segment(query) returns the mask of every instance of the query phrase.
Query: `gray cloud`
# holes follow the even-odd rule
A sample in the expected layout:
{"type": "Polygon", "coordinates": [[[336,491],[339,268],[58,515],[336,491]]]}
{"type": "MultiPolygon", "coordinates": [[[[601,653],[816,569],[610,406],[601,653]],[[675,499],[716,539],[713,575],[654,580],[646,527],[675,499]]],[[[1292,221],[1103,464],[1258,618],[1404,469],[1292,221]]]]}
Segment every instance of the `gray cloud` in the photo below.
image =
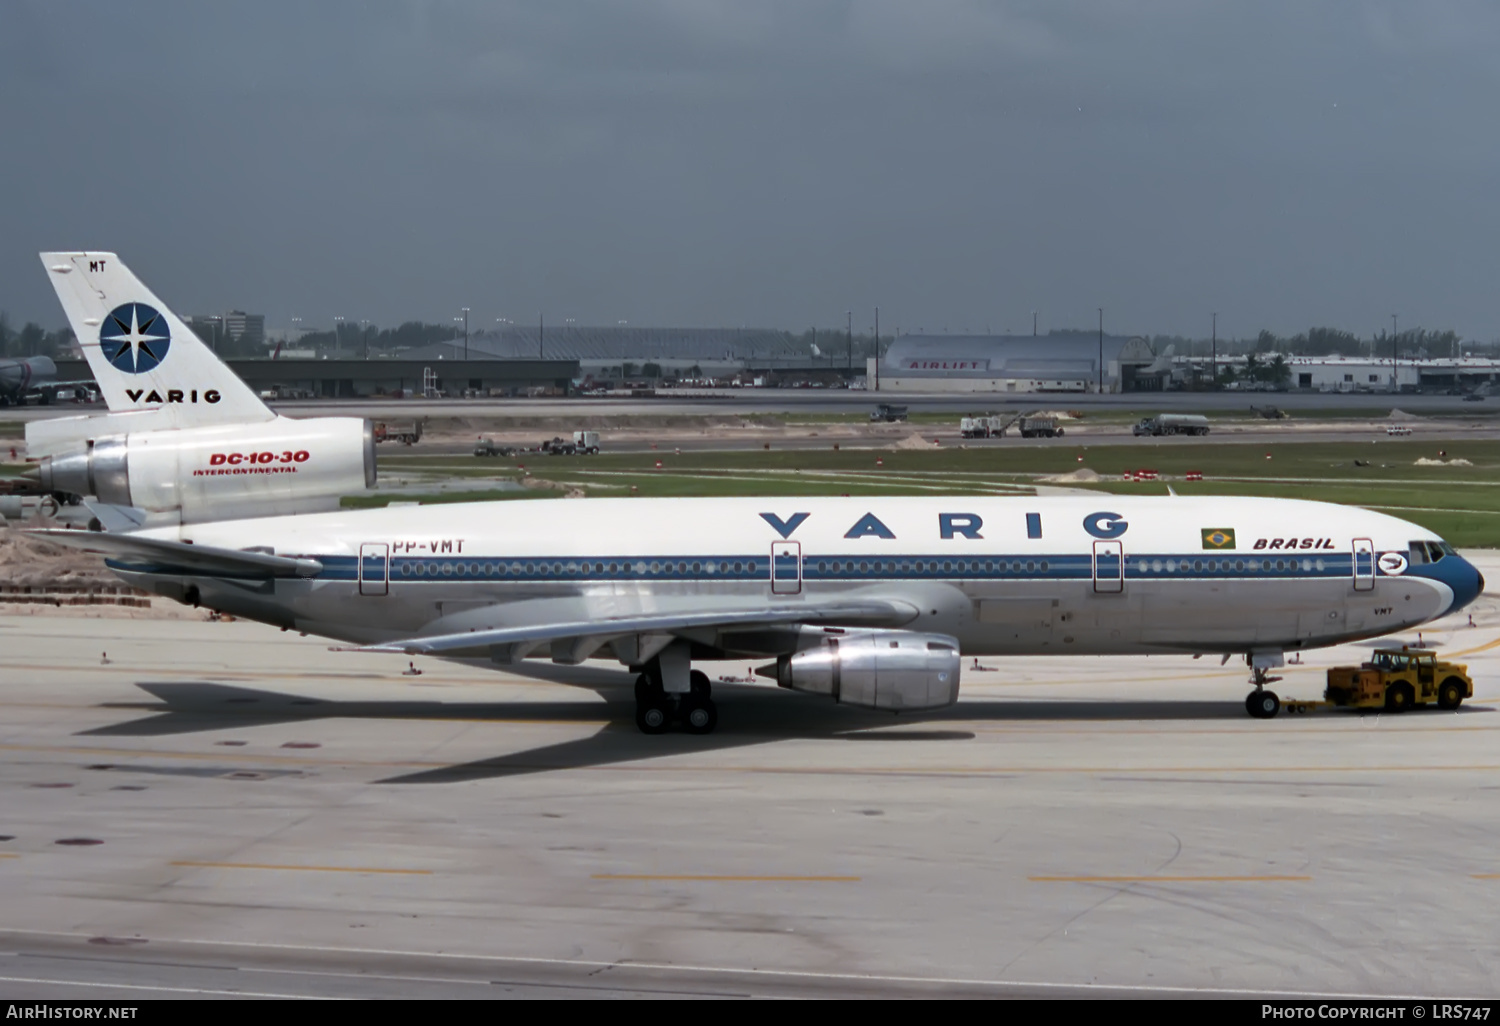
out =
{"type": "Polygon", "coordinates": [[[0,108],[9,148],[0,171],[0,302],[16,317],[61,320],[33,252],[62,245],[117,249],[171,303],[187,311],[247,307],[284,320],[444,318],[469,305],[477,316],[714,325],[835,326],[851,308],[862,328],[880,304],[883,328],[1022,329],[1039,309],[1043,326],[1092,325],[1102,305],[1112,331],[1203,332],[1214,309],[1224,333],[1333,324],[1365,334],[1400,319],[1488,338],[1500,334],[1489,271],[1499,144],[1491,129],[1500,10],[1483,3],[1114,2],[1026,3],[854,0],[322,4],[52,3],[24,0],[0,8],[0,108]]]}

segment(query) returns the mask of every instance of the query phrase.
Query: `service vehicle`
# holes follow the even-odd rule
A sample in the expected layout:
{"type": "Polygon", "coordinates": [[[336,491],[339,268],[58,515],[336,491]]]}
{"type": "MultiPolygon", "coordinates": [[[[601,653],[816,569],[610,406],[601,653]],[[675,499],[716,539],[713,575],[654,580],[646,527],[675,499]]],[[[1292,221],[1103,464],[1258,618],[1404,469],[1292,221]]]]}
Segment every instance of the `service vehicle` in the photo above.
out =
{"type": "Polygon", "coordinates": [[[986,416],[967,416],[961,418],[960,427],[960,433],[962,438],[987,438],[998,435],[1001,429],[1000,424],[1002,418],[986,416]]]}
{"type": "Polygon", "coordinates": [[[1207,418],[1201,415],[1187,414],[1160,414],[1154,417],[1144,418],[1133,427],[1133,434],[1137,436],[1146,435],[1160,436],[1169,435],[1187,435],[1200,436],[1209,434],[1210,427],[1207,418]]]}
{"type": "Polygon", "coordinates": [[[1412,434],[1412,428],[1405,425],[1388,425],[1385,429],[1385,433],[1389,436],[1406,436],[1412,434]]]}
{"type": "Polygon", "coordinates": [[[399,442],[407,445],[411,445],[420,440],[423,432],[421,421],[401,424],[390,424],[378,421],[373,428],[374,441],[378,443],[389,441],[399,442]]]}
{"type": "Polygon", "coordinates": [[[1020,419],[1018,427],[1023,438],[1046,437],[1064,437],[1064,430],[1059,424],[1057,417],[1049,416],[1025,416],[1020,419]]]}
{"type": "Polygon", "coordinates": [[[1453,710],[1473,695],[1473,683],[1465,665],[1441,660],[1436,651],[1407,648],[1377,649],[1370,660],[1359,665],[1329,668],[1323,702],[1299,702],[1289,699],[1286,705],[1288,712],[1301,712],[1327,705],[1357,708],[1377,708],[1392,712],[1402,712],[1417,706],[1435,703],[1440,709],[1453,710]]]}
{"type": "Polygon", "coordinates": [[[869,418],[870,422],[895,422],[908,420],[908,407],[904,405],[880,404],[875,411],[870,413],[869,418]]]}
{"type": "Polygon", "coordinates": [[[1440,660],[1436,651],[1403,649],[1377,649],[1370,660],[1357,666],[1332,667],[1328,671],[1325,698],[1336,705],[1362,707],[1380,707],[1397,712],[1434,701],[1442,709],[1457,709],[1463,700],[1473,696],[1473,686],[1466,665],[1440,660]]]}
{"type": "Polygon", "coordinates": [[[509,457],[515,455],[516,449],[511,446],[502,445],[491,439],[481,438],[477,441],[472,454],[477,457],[509,457]]]}
{"type": "Polygon", "coordinates": [[[592,455],[598,454],[600,450],[598,433],[594,431],[574,431],[571,442],[559,436],[542,442],[538,451],[551,455],[575,455],[579,454],[592,455]]]}

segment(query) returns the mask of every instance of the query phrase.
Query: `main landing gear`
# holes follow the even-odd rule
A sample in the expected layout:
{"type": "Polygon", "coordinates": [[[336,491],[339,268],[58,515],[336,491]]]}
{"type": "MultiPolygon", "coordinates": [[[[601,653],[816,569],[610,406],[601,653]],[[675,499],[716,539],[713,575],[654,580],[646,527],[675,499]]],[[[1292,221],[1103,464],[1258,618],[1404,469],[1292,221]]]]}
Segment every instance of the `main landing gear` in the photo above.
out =
{"type": "Polygon", "coordinates": [[[706,735],[713,732],[717,725],[717,709],[711,697],[711,685],[705,673],[694,670],[688,673],[687,690],[670,690],[663,679],[662,660],[653,659],[635,681],[636,723],[642,733],[654,735],[667,732],[676,720],[690,734],[706,735]]]}
{"type": "Polygon", "coordinates": [[[1277,715],[1281,707],[1281,702],[1276,693],[1268,689],[1266,685],[1280,680],[1280,677],[1270,676],[1265,667],[1252,667],[1252,682],[1255,689],[1248,694],[1245,701],[1246,709],[1251,717],[1268,719],[1277,715]]]}

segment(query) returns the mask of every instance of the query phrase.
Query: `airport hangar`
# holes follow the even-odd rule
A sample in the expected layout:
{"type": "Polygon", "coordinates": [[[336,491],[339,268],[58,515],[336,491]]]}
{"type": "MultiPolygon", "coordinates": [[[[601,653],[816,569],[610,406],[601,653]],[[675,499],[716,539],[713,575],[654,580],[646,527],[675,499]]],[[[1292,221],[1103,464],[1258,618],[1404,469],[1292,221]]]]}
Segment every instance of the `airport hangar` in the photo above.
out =
{"type": "MultiPolygon", "coordinates": [[[[415,355],[403,354],[397,357],[294,359],[229,359],[225,361],[256,393],[276,392],[279,397],[351,398],[376,396],[423,395],[427,387],[452,396],[469,392],[499,396],[567,393],[580,371],[577,359],[503,359],[476,353],[464,361],[460,341],[457,359],[444,359],[442,354],[415,355]]],[[[56,360],[59,380],[89,380],[93,375],[84,360],[56,360]]]]}
{"type": "Polygon", "coordinates": [[[867,375],[871,388],[884,392],[1115,392],[1162,391],[1171,377],[1171,360],[1156,357],[1145,338],[1103,335],[1082,331],[1056,331],[1043,335],[903,335],[896,338],[880,361],[868,360],[867,375]]]}

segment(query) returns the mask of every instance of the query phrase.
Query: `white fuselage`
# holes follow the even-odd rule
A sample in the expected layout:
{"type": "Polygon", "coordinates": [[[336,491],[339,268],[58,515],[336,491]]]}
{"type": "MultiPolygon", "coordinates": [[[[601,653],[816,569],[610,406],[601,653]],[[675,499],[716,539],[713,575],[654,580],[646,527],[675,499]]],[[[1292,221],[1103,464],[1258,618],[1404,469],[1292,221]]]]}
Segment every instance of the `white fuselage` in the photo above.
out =
{"type": "Polygon", "coordinates": [[[325,569],[313,578],[252,585],[204,577],[143,582],[171,595],[190,585],[205,606],[346,641],[371,643],[409,637],[612,617],[765,605],[783,608],[830,598],[894,598],[913,613],[885,626],[952,635],[966,654],[1224,652],[1309,648],[1388,633],[1424,623],[1470,600],[1468,564],[1454,554],[1442,575],[1405,561],[1412,541],[1439,541],[1429,530],[1368,510],[1304,501],[1231,497],[1126,497],[1103,495],[1065,497],[624,499],[519,501],[389,508],[205,524],[148,532],[152,536],[234,549],[255,548],[319,560],[325,569]]]}

